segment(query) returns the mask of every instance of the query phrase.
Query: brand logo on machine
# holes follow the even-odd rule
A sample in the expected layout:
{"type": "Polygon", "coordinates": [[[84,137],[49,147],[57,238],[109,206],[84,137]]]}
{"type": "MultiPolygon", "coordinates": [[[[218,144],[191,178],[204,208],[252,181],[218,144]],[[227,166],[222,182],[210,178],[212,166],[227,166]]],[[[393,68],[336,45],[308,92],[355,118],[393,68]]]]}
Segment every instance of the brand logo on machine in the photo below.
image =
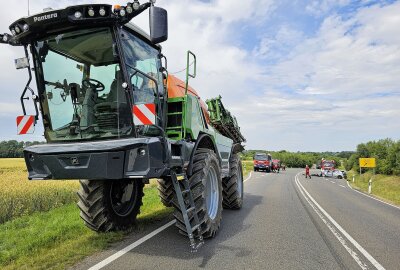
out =
{"type": "Polygon", "coordinates": [[[35,17],[33,18],[34,22],[39,22],[45,20],[54,19],[52,18],[57,18],[58,14],[56,13],[51,13],[53,14],[48,14],[40,16],[35,17]]]}
{"type": "Polygon", "coordinates": [[[71,164],[74,165],[79,165],[80,164],[78,158],[76,157],[71,157],[70,160],[71,160],[71,164]]]}

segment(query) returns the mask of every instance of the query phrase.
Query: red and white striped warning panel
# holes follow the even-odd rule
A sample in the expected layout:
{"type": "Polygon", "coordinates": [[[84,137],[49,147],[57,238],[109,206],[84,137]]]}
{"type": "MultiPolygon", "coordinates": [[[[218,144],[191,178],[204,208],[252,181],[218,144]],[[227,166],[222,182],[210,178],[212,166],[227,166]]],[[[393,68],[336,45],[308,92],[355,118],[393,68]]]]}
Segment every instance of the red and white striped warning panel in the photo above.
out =
{"type": "Polygon", "coordinates": [[[142,104],[134,105],[133,108],[134,124],[137,125],[155,125],[156,121],[156,109],[155,104],[151,103],[152,104],[142,104]]]}
{"type": "Polygon", "coordinates": [[[31,115],[22,115],[24,116],[19,116],[16,118],[17,126],[17,133],[18,135],[31,134],[34,132],[35,116],[31,115]]]}

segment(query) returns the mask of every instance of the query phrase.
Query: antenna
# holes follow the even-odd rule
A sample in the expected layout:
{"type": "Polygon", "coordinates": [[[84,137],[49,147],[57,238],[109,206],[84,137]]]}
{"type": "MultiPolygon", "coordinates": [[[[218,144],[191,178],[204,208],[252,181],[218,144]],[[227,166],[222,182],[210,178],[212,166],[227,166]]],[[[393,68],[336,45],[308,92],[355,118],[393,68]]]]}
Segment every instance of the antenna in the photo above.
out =
{"type": "Polygon", "coordinates": [[[28,1],[28,16],[30,16],[30,0],[26,0],[28,1]]]}

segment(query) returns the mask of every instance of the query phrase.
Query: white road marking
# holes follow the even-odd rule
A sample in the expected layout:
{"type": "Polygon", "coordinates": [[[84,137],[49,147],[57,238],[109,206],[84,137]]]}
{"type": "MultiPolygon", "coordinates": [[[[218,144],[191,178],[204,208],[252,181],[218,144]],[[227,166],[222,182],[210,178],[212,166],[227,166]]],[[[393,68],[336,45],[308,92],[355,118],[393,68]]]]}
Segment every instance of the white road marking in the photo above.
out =
{"type": "Polygon", "coordinates": [[[333,181],[329,181],[334,184],[336,183],[333,181]]]}
{"type": "MultiPolygon", "coordinates": [[[[171,226],[175,224],[176,220],[171,221],[148,234],[131,244],[113,254],[102,261],[91,267],[87,270],[98,270],[104,267],[122,256],[138,246],[166,229],[171,226]]],[[[250,172],[249,176],[242,182],[244,182],[248,181],[251,177],[252,176],[252,172],[250,172]]]]}
{"type": "Polygon", "coordinates": [[[384,201],[369,195],[357,190],[358,189],[355,189],[350,185],[348,181],[346,181],[349,188],[358,193],[365,196],[380,202],[393,207],[400,210],[400,207],[397,206],[384,201]]]}
{"type": "Polygon", "coordinates": [[[248,181],[251,177],[252,176],[252,172],[250,172],[249,176],[242,182],[244,182],[248,181]]]}
{"type": "Polygon", "coordinates": [[[357,253],[350,248],[347,244],[345,239],[339,234],[331,224],[332,223],[348,241],[358,249],[361,254],[370,261],[372,265],[374,265],[376,269],[381,270],[386,269],[378,262],[353,238],[323,209],[307,191],[298,179],[298,173],[295,177],[295,182],[303,196],[310,205],[339,241],[349,253],[362,269],[368,269],[367,265],[361,261],[357,253]],[[324,218],[324,215],[330,222],[330,223],[324,218]]]}
{"type": "Polygon", "coordinates": [[[339,184],[340,187],[347,188],[343,185],[339,184]]]}
{"type": "Polygon", "coordinates": [[[102,268],[119,258],[131,250],[148,240],[159,233],[171,226],[175,224],[175,220],[173,220],[155,230],[149,234],[143,237],[131,244],[115,253],[102,261],[88,269],[90,270],[97,270],[102,268]]]}

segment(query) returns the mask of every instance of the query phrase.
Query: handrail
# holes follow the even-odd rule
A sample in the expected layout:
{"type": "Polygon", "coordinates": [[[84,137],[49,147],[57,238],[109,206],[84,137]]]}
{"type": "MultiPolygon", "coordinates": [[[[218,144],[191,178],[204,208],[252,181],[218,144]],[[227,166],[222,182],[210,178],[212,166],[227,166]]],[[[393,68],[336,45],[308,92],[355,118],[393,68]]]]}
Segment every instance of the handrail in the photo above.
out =
{"type": "Polygon", "coordinates": [[[194,53],[189,50],[187,52],[187,59],[186,76],[186,82],[185,91],[185,95],[187,94],[188,88],[189,77],[195,78],[196,76],[196,57],[194,53]],[[189,65],[190,55],[194,56],[193,57],[193,61],[194,67],[193,74],[190,74],[189,70],[190,64],[189,65]]]}

